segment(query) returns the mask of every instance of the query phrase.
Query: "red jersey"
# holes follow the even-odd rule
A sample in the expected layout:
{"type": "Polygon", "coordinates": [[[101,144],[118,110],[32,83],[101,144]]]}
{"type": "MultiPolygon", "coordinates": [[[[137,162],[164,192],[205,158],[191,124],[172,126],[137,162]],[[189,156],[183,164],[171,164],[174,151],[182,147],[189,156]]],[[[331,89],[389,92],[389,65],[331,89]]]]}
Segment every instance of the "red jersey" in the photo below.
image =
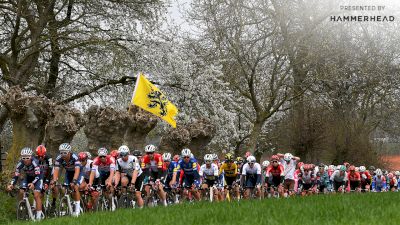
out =
{"type": "Polygon", "coordinates": [[[161,154],[156,153],[155,152],[152,160],[151,160],[149,155],[145,155],[142,159],[142,169],[150,168],[150,170],[157,173],[159,168],[162,172],[163,162],[161,154]]]}
{"type": "Polygon", "coordinates": [[[348,172],[348,180],[351,181],[361,181],[360,173],[358,172],[353,172],[355,173],[348,172]]]}
{"type": "Polygon", "coordinates": [[[107,172],[114,171],[115,169],[115,160],[113,156],[107,155],[106,158],[105,162],[102,162],[100,158],[101,157],[96,157],[93,161],[92,167],[92,171],[96,171],[97,170],[100,172],[107,172]]]}
{"type": "Polygon", "coordinates": [[[277,167],[272,167],[274,166],[270,165],[265,169],[266,171],[266,176],[268,176],[272,175],[274,177],[284,176],[284,169],[282,165],[278,165],[277,167]]]}

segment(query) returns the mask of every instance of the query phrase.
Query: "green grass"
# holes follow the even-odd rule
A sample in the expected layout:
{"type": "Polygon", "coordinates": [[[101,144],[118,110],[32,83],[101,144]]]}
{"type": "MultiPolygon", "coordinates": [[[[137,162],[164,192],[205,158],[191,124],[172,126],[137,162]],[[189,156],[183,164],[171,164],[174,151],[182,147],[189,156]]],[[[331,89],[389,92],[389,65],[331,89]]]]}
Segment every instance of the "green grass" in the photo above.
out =
{"type": "MultiPolygon", "coordinates": [[[[179,205],[168,207],[145,208],[141,210],[121,209],[114,212],[107,212],[81,215],[78,219],[69,217],[45,220],[39,224],[58,225],[79,224],[89,225],[93,224],[104,225],[114,225],[137,224],[144,225],[151,224],[155,225],[162,224],[184,225],[241,224],[251,225],[266,224],[273,225],[294,224],[309,225],[316,224],[320,225],[331,224],[349,225],[352,224],[364,224],[368,225],[375,224],[400,224],[400,193],[373,193],[369,194],[331,195],[321,196],[299,197],[287,199],[269,199],[258,201],[242,201],[238,203],[208,203],[204,202],[192,204],[179,205]]],[[[15,224],[37,224],[39,223],[12,223],[15,224]]]]}
{"type": "Polygon", "coordinates": [[[5,224],[15,220],[16,216],[15,207],[16,209],[16,199],[9,196],[3,191],[1,189],[0,194],[0,224],[5,224]]]}

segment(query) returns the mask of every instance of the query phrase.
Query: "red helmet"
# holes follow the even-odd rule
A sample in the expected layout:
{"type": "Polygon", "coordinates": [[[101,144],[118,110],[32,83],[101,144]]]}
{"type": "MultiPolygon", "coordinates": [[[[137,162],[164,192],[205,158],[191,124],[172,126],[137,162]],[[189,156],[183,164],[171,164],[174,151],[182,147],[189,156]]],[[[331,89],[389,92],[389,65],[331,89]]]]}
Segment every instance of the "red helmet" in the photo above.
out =
{"type": "Polygon", "coordinates": [[[173,160],[173,161],[178,162],[180,158],[180,156],[178,155],[174,155],[173,160]]]}
{"type": "Polygon", "coordinates": [[[43,158],[46,154],[46,150],[47,151],[44,145],[40,145],[36,148],[36,152],[37,156],[42,156],[43,158]]]}
{"type": "Polygon", "coordinates": [[[298,168],[302,168],[300,167],[304,165],[304,163],[302,162],[298,162],[297,165],[298,168]]]}
{"type": "Polygon", "coordinates": [[[270,161],[274,161],[275,160],[279,161],[279,159],[278,155],[273,155],[272,154],[271,159],[270,161]]]}
{"type": "Polygon", "coordinates": [[[349,171],[355,171],[355,167],[356,166],[352,165],[349,167],[349,171]]]}
{"type": "Polygon", "coordinates": [[[347,162],[344,162],[343,165],[347,167],[346,168],[350,166],[351,165],[347,162]]]}
{"type": "Polygon", "coordinates": [[[247,151],[245,154],[245,158],[246,158],[252,155],[251,152],[247,151]]]}
{"type": "Polygon", "coordinates": [[[389,179],[392,179],[394,175],[392,174],[394,173],[389,173],[388,175],[389,179]]]}
{"type": "Polygon", "coordinates": [[[88,159],[88,154],[85,152],[80,152],[78,155],[79,162],[80,161],[84,161],[88,159]]]}
{"type": "Polygon", "coordinates": [[[116,157],[117,159],[119,155],[118,150],[112,150],[110,154],[110,155],[116,159],[116,157]]]}

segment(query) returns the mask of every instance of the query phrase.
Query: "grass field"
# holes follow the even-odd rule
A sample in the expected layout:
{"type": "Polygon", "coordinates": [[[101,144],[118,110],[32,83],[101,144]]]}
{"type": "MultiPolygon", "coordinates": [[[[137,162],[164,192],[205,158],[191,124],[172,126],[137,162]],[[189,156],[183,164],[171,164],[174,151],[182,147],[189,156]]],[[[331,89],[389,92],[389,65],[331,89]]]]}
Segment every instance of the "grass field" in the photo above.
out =
{"type": "MultiPolygon", "coordinates": [[[[151,224],[155,225],[162,224],[184,225],[241,224],[251,225],[266,224],[272,225],[295,224],[309,225],[316,224],[320,225],[331,224],[349,225],[350,224],[364,224],[368,225],[375,224],[400,224],[400,193],[373,193],[369,194],[331,195],[325,195],[286,199],[269,199],[258,201],[254,200],[250,201],[242,201],[238,203],[208,203],[204,202],[200,203],[179,205],[168,207],[147,208],[140,210],[124,210],[120,209],[114,212],[95,213],[83,215],[78,218],[73,218],[69,217],[45,220],[39,224],[58,225],[78,224],[89,225],[93,224],[100,225],[116,225],[135,224],[144,225],[151,224]]],[[[22,222],[12,224],[38,224],[22,222]]]]}

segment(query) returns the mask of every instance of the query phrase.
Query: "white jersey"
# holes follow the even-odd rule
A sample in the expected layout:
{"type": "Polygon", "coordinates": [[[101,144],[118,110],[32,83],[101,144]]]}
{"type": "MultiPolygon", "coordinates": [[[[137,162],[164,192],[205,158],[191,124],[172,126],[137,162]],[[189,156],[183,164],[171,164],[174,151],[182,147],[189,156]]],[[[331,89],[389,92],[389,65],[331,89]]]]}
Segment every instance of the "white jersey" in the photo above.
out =
{"type": "MultiPolygon", "coordinates": [[[[92,166],[93,160],[88,159],[85,166],[82,168],[83,176],[85,179],[89,179],[91,171],[92,171],[92,166]]],[[[99,171],[96,168],[95,173],[95,178],[98,178],[100,175],[99,171]]]]}
{"type": "Polygon", "coordinates": [[[117,161],[117,171],[128,174],[130,176],[132,176],[133,171],[136,170],[138,171],[138,176],[141,175],[142,172],[139,161],[138,160],[135,156],[131,155],[129,155],[127,161],[125,161],[121,158],[120,157],[117,161]]]}
{"type": "Polygon", "coordinates": [[[282,165],[284,169],[284,173],[285,179],[289,179],[294,180],[296,167],[296,160],[293,159],[292,158],[288,164],[284,159],[281,159],[281,165],[282,165]]]}
{"type": "Polygon", "coordinates": [[[335,170],[337,171],[334,171],[330,178],[331,181],[342,182],[348,181],[347,180],[348,177],[347,172],[344,172],[344,176],[340,176],[340,170],[335,170]]]}
{"type": "Polygon", "coordinates": [[[208,180],[215,180],[215,177],[218,177],[219,173],[218,166],[216,164],[212,163],[210,167],[211,168],[207,168],[207,166],[208,165],[204,164],[200,167],[200,171],[199,173],[200,177],[203,177],[208,180]]]}
{"type": "Polygon", "coordinates": [[[251,166],[250,168],[250,166],[247,162],[243,167],[242,171],[242,175],[253,175],[260,174],[261,176],[261,167],[259,163],[255,163],[252,168],[251,166]]]}

